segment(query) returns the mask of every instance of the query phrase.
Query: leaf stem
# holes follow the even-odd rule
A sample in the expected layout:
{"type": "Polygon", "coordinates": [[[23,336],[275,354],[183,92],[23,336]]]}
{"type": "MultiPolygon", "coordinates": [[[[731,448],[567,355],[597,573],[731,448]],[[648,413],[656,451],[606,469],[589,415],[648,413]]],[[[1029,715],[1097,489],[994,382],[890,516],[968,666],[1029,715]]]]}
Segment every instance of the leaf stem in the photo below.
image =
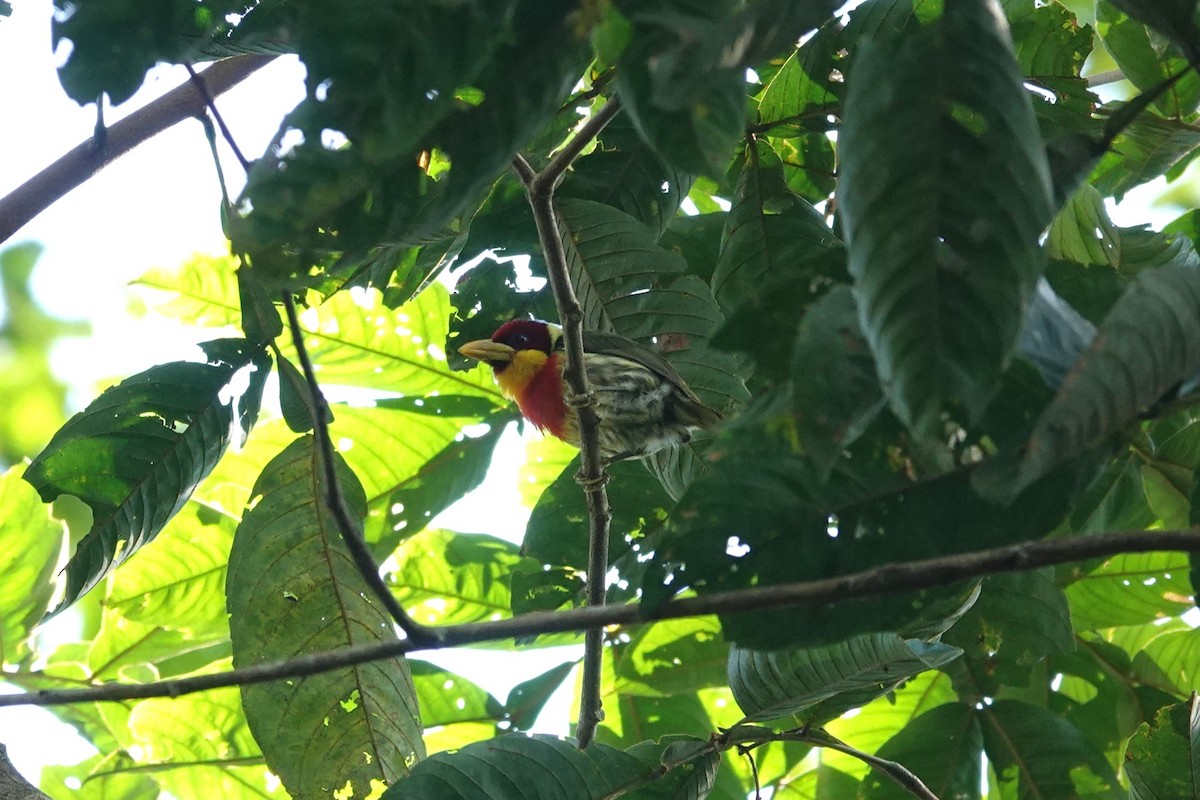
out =
{"type": "Polygon", "coordinates": [[[325,480],[325,504],[335,519],[342,537],[362,577],[407,637],[406,641],[419,648],[440,644],[440,636],[437,630],[417,623],[405,612],[380,575],[378,566],[363,541],[359,524],[347,507],[337,475],[334,454],[327,427],[328,405],[320,389],[303,339],[304,335],[291,294],[285,291],[281,295],[298,360],[308,387],[305,398],[313,424],[313,430],[325,480]]]}
{"type": "MultiPolygon", "coordinates": [[[[617,113],[620,103],[612,97],[579,128],[574,137],[555,155],[541,172],[536,172],[520,154],[514,158],[514,169],[525,188],[537,229],[551,287],[564,333],[566,362],[563,375],[570,393],[566,403],[576,411],[579,423],[581,466],[577,479],[584,488],[589,512],[589,547],[586,594],[587,605],[601,607],[605,602],[611,510],[605,487],[608,477],[600,457],[599,424],[585,369],[582,335],[583,313],[570,280],[562,238],[554,203],[554,192],[569,166],[617,113]]],[[[604,643],[602,627],[586,631],[579,715],[575,736],[581,749],[590,743],[603,716],[600,688],[601,667],[604,643]]]]}

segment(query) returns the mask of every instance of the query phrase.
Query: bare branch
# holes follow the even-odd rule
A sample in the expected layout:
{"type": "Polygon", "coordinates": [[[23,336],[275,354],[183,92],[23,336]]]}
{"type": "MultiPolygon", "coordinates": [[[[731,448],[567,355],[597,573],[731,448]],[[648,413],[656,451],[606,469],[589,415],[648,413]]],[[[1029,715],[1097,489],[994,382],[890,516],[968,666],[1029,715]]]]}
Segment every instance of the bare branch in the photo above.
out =
{"type": "MultiPolygon", "coordinates": [[[[90,137],[29,180],[0,200],[0,242],[7,240],[20,228],[60,198],[91,177],[106,165],[148,139],[181,121],[202,113],[206,107],[205,99],[192,82],[188,81],[108,128],[103,146],[98,148],[90,137]]],[[[273,60],[273,56],[245,55],[220,61],[201,73],[210,96],[219,96],[273,60]]]]}
{"type": "Polygon", "coordinates": [[[785,741],[800,741],[839,751],[862,761],[894,781],[906,791],[920,800],[940,800],[911,770],[900,763],[869,754],[855,748],[822,730],[820,731],[797,731],[795,735],[783,734],[779,738],[785,741]]]}
{"type": "Polygon", "coordinates": [[[303,340],[303,333],[291,294],[285,291],[282,298],[298,359],[308,386],[306,400],[313,425],[314,435],[324,474],[326,494],[324,500],[335,521],[358,570],[373,592],[414,646],[432,646],[439,643],[438,632],[412,620],[392,594],[379,574],[379,568],[362,539],[358,522],[349,511],[340,487],[327,425],[328,406],[316,380],[314,371],[303,340]]]}
{"type": "Polygon", "coordinates": [[[51,800],[48,796],[38,790],[23,778],[9,759],[6,748],[3,744],[0,744],[0,798],[7,800],[51,800]]]}
{"type": "MultiPolygon", "coordinates": [[[[554,203],[554,191],[570,165],[620,109],[614,96],[586,122],[539,174],[519,154],[514,161],[514,168],[525,187],[532,210],[564,334],[566,363],[563,374],[570,391],[567,402],[577,413],[580,433],[581,467],[577,480],[585,488],[590,520],[586,597],[589,606],[598,607],[605,603],[611,511],[605,487],[608,477],[601,462],[598,421],[584,365],[582,333],[583,313],[570,281],[562,238],[554,203]]],[[[595,628],[586,632],[579,716],[575,735],[581,748],[589,744],[603,715],[600,696],[600,676],[603,651],[603,629],[595,628]]]]}
{"type": "Polygon", "coordinates": [[[413,652],[554,633],[593,630],[615,625],[630,625],[660,620],[829,603],[931,588],[991,574],[1027,571],[1047,566],[1126,553],[1200,551],[1200,528],[1182,530],[1130,531],[1023,543],[983,551],[887,565],[835,578],[716,593],[670,601],[654,608],[638,605],[594,606],[566,611],[537,612],[502,620],[426,629],[436,640],[422,646],[411,640],[360,645],[212,674],[143,684],[106,684],[80,689],[44,690],[22,695],[0,695],[0,707],[27,705],[47,706],[75,703],[178,696],[220,687],[245,685],[314,674],[413,652]]]}

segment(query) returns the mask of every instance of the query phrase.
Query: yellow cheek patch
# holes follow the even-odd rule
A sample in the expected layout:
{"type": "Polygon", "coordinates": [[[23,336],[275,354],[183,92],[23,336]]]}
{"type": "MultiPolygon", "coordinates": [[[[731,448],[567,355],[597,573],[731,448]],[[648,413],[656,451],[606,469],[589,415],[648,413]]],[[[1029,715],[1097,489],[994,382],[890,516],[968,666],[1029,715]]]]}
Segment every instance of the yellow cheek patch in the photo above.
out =
{"type": "Polygon", "coordinates": [[[515,353],[511,362],[497,374],[497,380],[504,394],[511,399],[516,399],[533,378],[542,368],[548,359],[548,355],[540,350],[522,350],[515,353]]]}

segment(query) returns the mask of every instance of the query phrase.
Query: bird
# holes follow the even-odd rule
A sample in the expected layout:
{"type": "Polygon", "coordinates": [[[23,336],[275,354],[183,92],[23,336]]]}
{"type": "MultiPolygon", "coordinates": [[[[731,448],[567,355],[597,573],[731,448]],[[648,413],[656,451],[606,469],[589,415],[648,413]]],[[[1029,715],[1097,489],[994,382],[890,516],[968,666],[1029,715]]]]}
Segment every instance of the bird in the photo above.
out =
{"type": "MultiPolygon", "coordinates": [[[[599,425],[600,457],[605,464],[632,458],[643,458],[669,446],[688,442],[695,431],[719,423],[723,415],[700,400],[666,358],[634,340],[615,334],[585,329],[583,335],[585,369],[599,425]]],[[[515,319],[502,324],[490,338],[467,342],[458,349],[460,354],[489,364],[503,393],[516,402],[523,416],[539,429],[578,448],[580,441],[578,418],[566,402],[571,390],[562,376],[566,361],[562,326],[541,320],[515,319]]]]}

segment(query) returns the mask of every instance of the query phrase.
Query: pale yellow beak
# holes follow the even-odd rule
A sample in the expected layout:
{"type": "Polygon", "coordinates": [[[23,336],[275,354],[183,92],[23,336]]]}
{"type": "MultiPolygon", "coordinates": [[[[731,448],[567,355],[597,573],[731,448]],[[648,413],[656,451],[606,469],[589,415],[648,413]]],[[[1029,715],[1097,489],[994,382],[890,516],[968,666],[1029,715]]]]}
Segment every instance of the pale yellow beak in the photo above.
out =
{"type": "Polygon", "coordinates": [[[516,351],[511,346],[485,339],[468,342],[459,348],[458,352],[467,357],[490,363],[506,363],[511,362],[516,351]]]}

